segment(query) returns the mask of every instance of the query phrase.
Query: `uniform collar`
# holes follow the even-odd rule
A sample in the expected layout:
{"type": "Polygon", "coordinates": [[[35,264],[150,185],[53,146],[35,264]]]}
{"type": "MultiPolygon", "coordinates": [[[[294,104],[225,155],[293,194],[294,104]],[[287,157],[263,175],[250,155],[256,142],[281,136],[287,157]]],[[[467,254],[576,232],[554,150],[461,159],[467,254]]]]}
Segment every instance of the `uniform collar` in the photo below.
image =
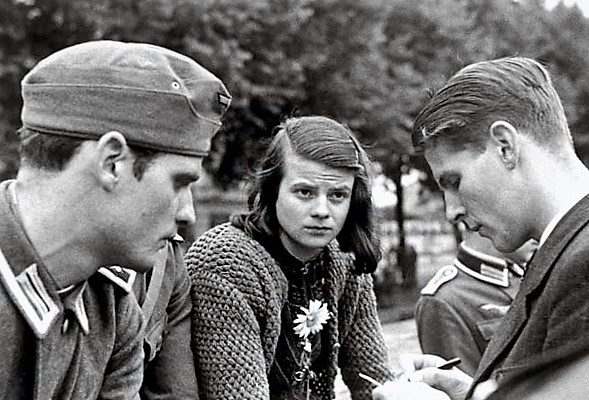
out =
{"type": "Polygon", "coordinates": [[[509,275],[510,271],[519,276],[523,276],[523,269],[518,265],[507,260],[490,255],[476,250],[469,247],[461,242],[454,264],[458,268],[467,274],[477,279],[505,288],[509,287],[509,275]]]}
{"type": "Polygon", "coordinates": [[[98,270],[98,273],[102,275],[110,281],[122,289],[127,293],[131,293],[134,281],[136,277],[137,273],[136,271],[118,266],[112,266],[108,267],[103,267],[98,270]]]}
{"type": "MultiPolygon", "coordinates": [[[[108,267],[103,267],[98,270],[98,274],[99,273],[129,294],[133,289],[133,285],[135,280],[137,276],[137,272],[133,270],[126,268],[118,266],[112,266],[108,267]]],[[[181,235],[177,234],[171,239],[171,242],[180,243],[184,243],[184,239],[181,235]]]]}
{"type": "Polygon", "coordinates": [[[44,338],[57,318],[63,311],[63,307],[57,293],[57,286],[39,257],[23,229],[12,202],[9,188],[13,181],[5,181],[0,186],[0,244],[2,252],[0,256],[0,278],[12,301],[37,337],[44,338]]]}
{"type": "Polygon", "coordinates": [[[62,333],[65,333],[69,327],[69,322],[72,315],[74,316],[83,332],[88,335],[89,331],[89,323],[83,299],[83,294],[87,285],[87,280],[81,284],[76,286],[70,291],[65,294],[61,295],[63,306],[66,314],[62,326],[62,333]]]}
{"type": "MultiPolygon", "coordinates": [[[[14,181],[4,181],[0,185],[0,279],[15,305],[34,333],[36,337],[42,339],[47,335],[53,325],[65,311],[66,316],[62,330],[63,334],[68,330],[69,320],[74,317],[84,333],[88,334],[90,329],[83,296],[87,285],[86,281],[64,292],[60,290],[34,248],[22,226],[11,199],[10,187],[14,181]]],[[[119,282],[109,278],[114,283],[122,287],[119,282]]]]}

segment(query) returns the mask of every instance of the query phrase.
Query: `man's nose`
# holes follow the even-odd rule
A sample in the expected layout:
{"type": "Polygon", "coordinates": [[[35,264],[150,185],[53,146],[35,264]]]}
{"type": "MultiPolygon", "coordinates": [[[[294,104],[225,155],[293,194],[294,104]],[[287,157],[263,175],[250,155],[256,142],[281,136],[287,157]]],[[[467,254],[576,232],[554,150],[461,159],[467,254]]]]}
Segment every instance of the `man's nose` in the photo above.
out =
{"type": "Polygon", "coordinates": [[[176,221],[180,224],[185,225],[192,225],[196,222],[196,218],[194,206],[192,193],[190,189],[191,188],[187,188],[179,194],[179,201],[177,213],[176,217],[176,221]]]}
{"type": "Polygon", "coordinates": [[[458,196],[453,194],[447,194],[447,192],[444,196],[445,199],[446,217],[448,221],[454,224],[460,222],[465,216],[466,212],[464,207],[458,196]]]}

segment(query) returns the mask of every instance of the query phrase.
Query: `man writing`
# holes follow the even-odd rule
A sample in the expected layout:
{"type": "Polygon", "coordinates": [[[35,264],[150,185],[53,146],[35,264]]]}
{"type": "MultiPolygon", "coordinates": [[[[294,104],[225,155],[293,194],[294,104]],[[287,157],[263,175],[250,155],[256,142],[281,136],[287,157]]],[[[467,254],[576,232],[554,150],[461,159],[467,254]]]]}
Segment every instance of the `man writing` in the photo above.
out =
{"type": "Polygon", "coordinates": [[[230,97],[220,80],[189,58],[157,46],[106,41],[97,41],[74,46],[56,53],[41,61],[22,81],[23,106],[20,139],[21,167],[15,180],[0,184],[0,316],[1,344],[4,354],[0,372],[0,397],[15,399],[130,399],[137,396],[142,380],[144,366],[142,316],[134,296],[128,294],[132,289],[132,275],[115,266],[123,266],[141,273],[165,264],[169,245],[181,225],[192,223],[195,219],[190,186],[200,176],[203,157],[208,154],[211,138],[220,126],[220,119],[229,104],[230,97]]]}
{"type": "Polygon", "coordinates": [[[414,359],[409,367],[419,370],[409,377],[414,383],[390,383],[375,390],[375,399],[421,398],[426,399],[469,398],[479,383],[488,380],[500,386],[509,376],[510,371],[545,351],[555,352],[587,349],[589,322],[589,303],[586,295],[589,291],[589,172],[575,153],[571,136],[560,99],[545,68],[535,61],[527,58],[506,58],[469,65],[458,72],[428,102],[415,121],[413,142],[424,154],[440,187],[444,192],[448,219],[453,222],[463,221],[470,229],[491,240],[497,249],[504,252],[514,251],[531,237],[539,241],[539,248],[530,262],[518,293],[496,334],[489,344],[473,379],[457,370],[443,371],[433,367],[444,362],[441,358],[425,356],[414,359]]]}

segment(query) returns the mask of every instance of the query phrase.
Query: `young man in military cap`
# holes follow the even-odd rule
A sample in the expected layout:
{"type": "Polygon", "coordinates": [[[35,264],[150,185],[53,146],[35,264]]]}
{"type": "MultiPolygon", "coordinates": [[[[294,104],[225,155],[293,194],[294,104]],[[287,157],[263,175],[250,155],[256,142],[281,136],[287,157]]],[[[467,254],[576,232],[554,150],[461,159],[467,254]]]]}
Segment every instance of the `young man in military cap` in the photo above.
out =
{"type": "Polygon", "coordinates": [[[588,347],[589,313],[589,189],[589,171],[576,154],[561,100],[546,69],[539,63],[529,58],[510,57],[471,64],[459,71],[429,100],[414,122],[413,142],[418,150],[423,152],[436,180],[444,192],[447,217],[452,222],[464,222],[468,228],[491,240],[497,249],[504,252],[514,251],[529,239],[536,239],[540,246],[530,261],[516,297],[483,355],[474,379],[456,369],[448,371],[433,368],[444,360],[427,354],[413,359],[413,381],[421,381],[419,385],[398,385],[391,383],[375,390],[375,398],[384,399],[420,398],[425,399],[446,398],[458,399],[471,398],[480,382],[493,381],[501,387],[514,369],[520,368],[543,352],[582,351],[588,347]]]}
{"type": "MultiPolygon", "coordinates": [[[[27,74],[22,82],[23,107],[20,150],[21,166],[16,179],[0,183],[0,343],[5,355],[0,366],[0,396],[13,399],[130,399],[138,396],[144,369],[142,313],[131,291],[133,275],[118,266],[142,273],[165,266],[171,242],[180,226],[195,222],[190,186],[201,174],[202,159],[209,153],[211,138],[220,127],[220,119],[229,104],[230,96],[219,79],[189,58],[157,46],[109,41],[96,41],[69,47],[44,59],[27,74]]],[[[189,310],[170,317],[171,321],[187,321],[189,310]]],[[[167,358],[189,349],[175,349],[167,358]]]]}

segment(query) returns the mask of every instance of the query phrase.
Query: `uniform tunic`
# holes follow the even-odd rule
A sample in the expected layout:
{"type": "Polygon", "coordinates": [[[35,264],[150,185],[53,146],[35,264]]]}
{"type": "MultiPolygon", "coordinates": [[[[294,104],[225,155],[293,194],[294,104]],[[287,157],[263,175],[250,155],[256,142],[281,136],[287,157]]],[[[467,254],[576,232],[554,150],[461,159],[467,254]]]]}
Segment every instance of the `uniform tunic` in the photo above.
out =
{"type": "Polygon", "coordinates": [[[472,249],[462,243],[453,265],[443,266],[423,289],[416,307],[416,321],[420,346],[424,353],[438,355],[446,359],[460,357],[462,361],[459,368],[470,375],[474,375],[486,347],[512,302],[519,287],[522,271],[506,260],[491,256],[472,249]]]}
{"type": "Polygon", "coordinates": [[[190,296],[190,281],[183,260],[183,255],[179,240],[174,240],[168,246],[168,255],[163,276],[159,283],[154,270],[146,274],[138,275],[133,285],[133,290],[140,304],[144,306],[148,295],[155,295],[151,291],[156,291],[156,301],[150,314],[145,331],[144,345],[146,361],[144,382],[141,391],[141,398],[146,400],[155,399],[185,400],[198,398],[193,356],[190,344],[190,329],[191,325],[190,314],[192,307],[190,296]]]}
{"type": "Polygon", "coordinates": [[[2,354],[0,366],[0,398],[36,400],[53,399],[133,399],[139,390],[143,373],[142,329],[142,316],[134,297],[123,290],[124,284],[108,274],[96,273],[85,282],[61,294],[42,261],[28,239],[12,206],[8,181],[0,184],[0,248],[3,254],[0,258],[0,346],[2,354]]]}

